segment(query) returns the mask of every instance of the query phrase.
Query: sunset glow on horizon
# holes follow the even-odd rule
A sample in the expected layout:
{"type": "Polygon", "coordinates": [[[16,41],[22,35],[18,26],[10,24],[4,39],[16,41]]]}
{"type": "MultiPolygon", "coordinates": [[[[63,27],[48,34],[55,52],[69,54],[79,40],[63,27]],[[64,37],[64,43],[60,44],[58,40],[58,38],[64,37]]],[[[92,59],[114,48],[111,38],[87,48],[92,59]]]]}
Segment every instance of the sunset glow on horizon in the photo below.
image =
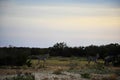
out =
{"type": "Polygon", "coordinates": [[[49,47],[58,42],[65,42],[70,46],[87,46],[92,44],[95,45],[102,45],[112,43],[120,43],[120,5],[119,7],[120,1],[118,0],[89,0],[49,0],[20,0],[1,0],[0,3],[0,46],[5,46],[12,45],[20,47],[41,47],[46,48],[44,47],[49,47]]]}

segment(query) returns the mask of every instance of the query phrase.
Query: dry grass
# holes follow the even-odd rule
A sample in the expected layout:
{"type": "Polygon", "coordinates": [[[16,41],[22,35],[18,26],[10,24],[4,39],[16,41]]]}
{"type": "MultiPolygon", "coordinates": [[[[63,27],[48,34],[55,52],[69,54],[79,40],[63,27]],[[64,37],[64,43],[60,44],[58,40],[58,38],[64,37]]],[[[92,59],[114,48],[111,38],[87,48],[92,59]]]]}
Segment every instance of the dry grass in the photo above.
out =
{"type": "Polygon", "coordinates": [[[114,74],[113,74],[111,75],[110,75],[106,77],[101,78],[101,80],[117,80],[117,78],[118,76],[114,74]]]}
{"type": "MultiPolygon", "coordinates": [[[[39,65],[37,60],[32,60],[32,67],[26,67],[25,65],[20,67],[19,69],[11,69],[13,68],[7,69],[0,69],[0,75],[4,75],[4,74],[6,75],[11,74],[15,74],[20,71],[21,72],[23,73],[30,72],[30,73],[35,72],[49,71],[53,71],[54,74],[62,74],[63,71],[69,71],[71,67],[72,67],[72,68],[74,72],[77,71],[86,70],[86,71],[88,70],[92,70],[91,67],[95,66],[99,67],[97,65],[92,62],[91,62],[89,66],[87,62],[85,59],[73,58],[74,59],[70,58],[66,58],[52,57],[54,58],[49,58],[46,62],[45,67],[40,67],[41,64],[43,64],[42,60],[40,64],[39,65]]],[[[112,73],[112,75],[105,77],[102,78],[102,76],[98,76],[96,77],[101,77],[100,80],[116,80],[117,76],[118,75],[113,75],[112,73]]],[[[117,69],[113,67],[110,67],[111,69],[116,70],[120,70],[120,67],[117,68],[117,69]]],[[[95,77],[92,77],[91,80],[99,80],[95,77]]],[[[103,61],[101,60],[98,61],[101,63],[103,63],[103,61]]],[[[48,78],[44,78],[44,80],[48,80],[48,78]]],[[[57,80],[56,76],[54,79],[55,80],[57,80]]],[[[64,80],[64,78],[62,79],[64,80]]],[[[91,76],[91,73],[90,74],[91,76]]],[[[72,76],[71,77],[72,79],[72,76]]]]}
{"type": "Polygon", "coordinates": [[[61,75],[64,70],[60,67],[57,67],[59,68],[55,70],[54,69],[53,74],[59,75],[60,73],[61,75]]]}

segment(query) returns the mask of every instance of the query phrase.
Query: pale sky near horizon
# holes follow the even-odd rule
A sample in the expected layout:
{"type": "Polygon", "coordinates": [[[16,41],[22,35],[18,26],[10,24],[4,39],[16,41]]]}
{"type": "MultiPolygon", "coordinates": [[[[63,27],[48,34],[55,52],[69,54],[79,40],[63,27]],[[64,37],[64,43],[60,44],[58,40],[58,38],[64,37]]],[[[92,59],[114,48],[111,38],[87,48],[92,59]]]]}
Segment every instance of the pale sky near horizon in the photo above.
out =
{"type": "Polygon", "coordinates": [[[54,45],[55,43],[60,42],[66,42],[68,46],[87,46],[92,44],[93,45],[103,45],[111,43],[120,43],[120,0],[0,0],[0,46],[6,46],[11,45],[21,47],[42,47],[40,48],[50,47],[54,45]]]}

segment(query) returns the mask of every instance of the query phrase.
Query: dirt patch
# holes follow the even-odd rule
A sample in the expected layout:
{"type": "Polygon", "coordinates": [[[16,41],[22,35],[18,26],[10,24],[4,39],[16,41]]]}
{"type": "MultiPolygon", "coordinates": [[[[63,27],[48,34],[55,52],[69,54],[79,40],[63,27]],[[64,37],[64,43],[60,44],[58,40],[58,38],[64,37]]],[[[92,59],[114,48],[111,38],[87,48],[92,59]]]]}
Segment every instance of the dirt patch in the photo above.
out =
{"type": "MultiPolygon", "coordinates": [[[[81,77],[81,73],[80,75],[79,70],[83,70],[82,69],[78,69],[76,68],[77,71],[70,72],[66,71],[70,69],[69,68],[68,66],[61,66],[63,67],[59,66],[48,66],[44,68],[34,68],[20,69],[0,69],[0,76],[4,76],[15,75],[19,73],[23,73],[21,74],[27,73],[31,73],[35,76],[36,80],[104,80],[102,79],[107,80],[109,80],[109,78],[113,78],[113,80],[115,79],[116,80],[120,80],[116,78],[119,78],[120,77],[120,76],[119,76],[115,74],[94,74],[90,73],[91,77],[90,75],[90,79],[82,78],[81,77]],[[62,71],[62,73],[58,75],[53,73],[53,72],[57,70],[62,71]]],[[[120,69],[120,67],[108,67],[111,69],[115,71],[119,71],[120,69]]]]}
{"type": "Polygon", "coordinates": [[[34,70],[32,69],[0,69],[0,75],[13,75],[19,73],[32,73],[36,71],[34,68],[34,70]]]}

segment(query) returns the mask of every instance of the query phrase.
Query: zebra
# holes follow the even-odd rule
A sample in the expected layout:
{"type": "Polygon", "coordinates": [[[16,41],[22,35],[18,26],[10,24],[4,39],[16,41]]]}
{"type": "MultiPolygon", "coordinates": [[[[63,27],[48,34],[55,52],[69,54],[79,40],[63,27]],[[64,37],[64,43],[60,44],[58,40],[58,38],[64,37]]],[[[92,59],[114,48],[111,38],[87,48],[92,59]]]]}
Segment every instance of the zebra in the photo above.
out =
{"type": "Polygon", "coordinates": [[[41,55],[34,55],[28,56],[28,59],[37,59],[37,65],[40,64],[40,61],[43,61],[43,66],[45,64],[48,57],[50,56],[48,52],[47,54],[41,55]]]}
{"type": "Polygon", "coordinates": [[[111,63],[113,66],[116,65],[117,62],[117,65],[120,61],[120,55],[108,55],[110,56],[106,56],[104,59],[104,64],[107,66],[109,66],[111,63]]]}
{"type": "Polygon", "coordinates": [[[96,64],[99,57],[99,54],[96,54],[96,56],[89,56],[87,57],[88,63],[89,65],[91,61],[94,61],[96,64]]]}
{"type": "Polygon", "coordinates": [[[106,56],[104,59],[104,64],[107,66],[112,62],[113,65],[113,58],[115,57],[111,56],[106,56]]]}
{"type": "Polygon", "coordinates": [[[48,52],[47,54],[43,55],[41,55],[37,56],[38,62],[39,65],[41,60],[45,63],[47,58],[50,56],[48,52]]]}

